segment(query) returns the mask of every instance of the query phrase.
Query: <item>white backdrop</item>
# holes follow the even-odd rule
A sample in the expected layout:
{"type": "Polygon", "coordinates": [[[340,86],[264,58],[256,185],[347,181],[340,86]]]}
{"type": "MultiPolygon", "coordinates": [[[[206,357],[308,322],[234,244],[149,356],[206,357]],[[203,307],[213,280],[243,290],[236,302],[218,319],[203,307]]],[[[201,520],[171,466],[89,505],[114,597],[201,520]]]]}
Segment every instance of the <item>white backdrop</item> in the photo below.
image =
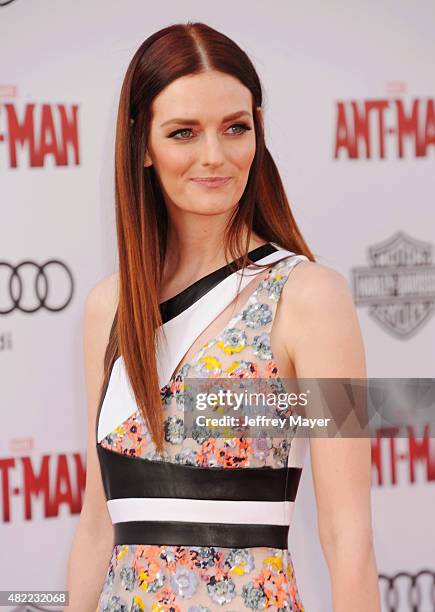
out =
{"type": "MultiPolygon", "coordinates": [[[[431,1],[298,1],[205,3],[194,0],[179,3],[161,0],[156,7],[138,0],[12,1],[0,0],[1,73],[0,78],[0,170],[1,174],[0,271],[0,360],[2,424],[0,432],[0,589],[64,589],[66,584],[66,563],[81,503],[86,450],[86,411],[82,354],[83,305],[89,289],[116,268],[113,184],[114,127],[121,80],[134,51],[149,34],[167,24],[192,20],[205,22],[232,37],[251,57],[264,84],[266,140],[282,174],[296,219],[318,260],[342,272],[353,288],[366,348],[369,377],[433,377],[435,336],[434,245],[435,78],[432,64],[435,53],[435,4],[431,1]],[[356,267],[385,280],[366,294],[356,267]],[[54,259],[58,262],[45,266],[46,287],[34,268],[54,259]],[[24,261],[31,262],[19,268],[22,296],[17,275],[10,286],[11,269],[24,261]],[[397,296],[387,292],[388,281],[402,279],[397,296]],[[377,261],[368,249],[384,251],[377,261]],[[399,157],[398,143],[403,139],[403,156],[399,157]]],[[[378,571],[391,576],[401,571],[414,574],[423,569],[435,570],[433,513],[435,498],[435,441],[417,462],[415,483],[409,475],[411,457],[407,440],[402,438],[393,454],[386,440],[381,445],[382,484],[373,470],[373,518],[378,571]],[[396,483],[391,472],[392,460],[397,466],[396,483]]],[[[302,600],[308,612],[331,611],[328,571],[318,541],[315,504],[308,456],[289,538],[302,600]]],[[[421,610],[433,610],[427,599],[421,610]]]]}

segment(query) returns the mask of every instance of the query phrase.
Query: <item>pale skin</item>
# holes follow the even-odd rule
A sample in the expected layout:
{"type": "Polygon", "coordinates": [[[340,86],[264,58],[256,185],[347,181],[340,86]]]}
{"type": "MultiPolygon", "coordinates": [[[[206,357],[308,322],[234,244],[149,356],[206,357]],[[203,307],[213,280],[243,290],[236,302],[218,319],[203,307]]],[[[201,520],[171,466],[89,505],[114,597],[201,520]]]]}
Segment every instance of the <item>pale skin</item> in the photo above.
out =
{"type": "MultiPolygon", "coordinates": [[[[144,166],[154,165],[163,191],[170,222],[167,257],[160,301],[164,301],[205,275],[225,264],[222,240],[224,227],[243,193],[255,152],[255,140],[251,94],[235,77],[213,71],[197,75],[183,77],[172,83],[154,100],[150,136],[144,166]],[[223,187],[212,189],[193,183],[192,177],[230,176],[231,180],[223,187]],[[190,119],[182,122],[171,122],[175,118],[190,119]],[[238,112],[238,118],[223,119],[238,112]],[[252,129],[241,129],[240,123],[252,129]]],[[[370,494],[370,441],[366,439],[340,439],[310,438],[310,451],[317,511],[319,537],[330,575],[333,612],[380,612],[377,571],[372,541],[370,494]]],[[[322,378],[367,378],[362,337],[350,290],[344,276],[326,266],[312,262],[301,262],[293,271],[285,285],[277,309],[271,337],[271,344],[281,377],[322,378]]],[[[68,565],[68,587],[70,591],[70,611],[95,610],[112,549],[113,531],[105,500],[95,447],[95,427],[99,387],[103,376],[103,357],[116,307],[118,278],[116,273],[97,284],[88,295],[84,316],[84,358],[88,413],[87,481],[84,502],[68,565]]],[[[225,310],[190,347],[182,362],[187,362],[200,346],[222,328],[259,282],[257,278],[247,285],[233,305],[225,310]]],[[[254,233],[250,238],[249,251],[266,242],[254,233]]]]}

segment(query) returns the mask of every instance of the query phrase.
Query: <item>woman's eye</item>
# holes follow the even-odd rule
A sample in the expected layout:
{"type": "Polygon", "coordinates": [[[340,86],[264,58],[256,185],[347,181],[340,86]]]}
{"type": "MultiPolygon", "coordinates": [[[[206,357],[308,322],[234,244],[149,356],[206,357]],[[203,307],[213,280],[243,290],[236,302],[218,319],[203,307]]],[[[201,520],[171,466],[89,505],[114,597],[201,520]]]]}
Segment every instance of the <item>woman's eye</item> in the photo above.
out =
{"type": "MultiPolygon", "coordinates": [[[[175,131],[169,134],[169,138],[173,138],[177,140],[189,140],[189,137],[184,137],[183,134],[189,136],[193,133],[191,128],[182,128],[175,131]]],[[[239,131],[232,132],[233,135],[237,135],[242,134],[251,129],[248,125],[243,123],[238,123],[240,124],[235,124],[231,125],[229,129],[235,128],[239,131]]]]}
{"type": "Polygon", "coordinates": [[[186,133],[186,132],[190,133],[192,131],[191,128],[184,128],[175,131],[170,134],[169,135],[170,138],[173,138],[183,140],[187,140],[187,138],[174,138],[179,134],[186,133]]]}
{"type": "Polygon", "coordinates": [[[241,131],[235,133],[237,134],[241,134],[247,131],[251,130],[251,129],[247,124],[242,123],[238,124],[233,124],[230,128],[236,128],[241,129],[241,131]]]}

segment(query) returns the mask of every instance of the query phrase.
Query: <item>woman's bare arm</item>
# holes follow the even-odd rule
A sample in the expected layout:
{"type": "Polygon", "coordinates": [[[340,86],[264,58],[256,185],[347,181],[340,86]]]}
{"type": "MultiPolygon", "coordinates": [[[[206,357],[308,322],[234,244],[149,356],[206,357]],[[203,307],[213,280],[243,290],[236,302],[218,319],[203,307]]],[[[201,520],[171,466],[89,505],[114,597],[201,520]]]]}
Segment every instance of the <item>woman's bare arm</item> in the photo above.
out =
{"type": "Polygon", "coordinates": [[[102,281],[91,290],[87,298],[84,311],[83,336],[84,361],[88,414],[87,457],[86,485],[83,504],[79,521],[72,544],[68,564],[67,588],[69,592],[69,606],[65,609],[71,612],[95,612],[113,548],[113,528],[107,508],[96,448],[96,423],[99,394],[103,378],[103,360],[116,307],[116,276],[112,275],[102,281]]]}
{"type": "MultiPolygon", "coordinates": [[[[371,483],[371,455],[370,438],[314,438],[310,440],[310,452],[317,508],[319,537],[329,570],[334,612],[367,612],[380,612],[378,578],[372,538],[370,487],[371,483]]],[[[351,293],[344,277],[334,270],[313,262],[305,262],[296,267],[283,290],[283,327],[288,357],[293,362],[297,378],[367,378],[363,341],[351,293]]]]}

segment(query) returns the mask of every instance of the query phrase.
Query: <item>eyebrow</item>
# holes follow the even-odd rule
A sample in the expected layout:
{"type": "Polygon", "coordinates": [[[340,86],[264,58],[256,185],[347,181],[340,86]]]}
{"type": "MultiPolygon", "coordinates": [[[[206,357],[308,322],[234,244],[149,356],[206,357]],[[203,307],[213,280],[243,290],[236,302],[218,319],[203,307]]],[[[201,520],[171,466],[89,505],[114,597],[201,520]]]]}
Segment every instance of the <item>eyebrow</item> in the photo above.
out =
{"type": "MultiPolygon", "coordinates": [[[[161,124],[160,127],[163,127],[168,124],[173,123],[177,123],[193,125],[200,125],[200,121],[196,119],[188,118],[173,118],[161,124]]],[[[245,110],[241,110],[230,114],[223,117],[222,121],[224,122],[230,120],[236,119],[242,116],[247,115],[251,117],[251,113],[245,110]]]]}

